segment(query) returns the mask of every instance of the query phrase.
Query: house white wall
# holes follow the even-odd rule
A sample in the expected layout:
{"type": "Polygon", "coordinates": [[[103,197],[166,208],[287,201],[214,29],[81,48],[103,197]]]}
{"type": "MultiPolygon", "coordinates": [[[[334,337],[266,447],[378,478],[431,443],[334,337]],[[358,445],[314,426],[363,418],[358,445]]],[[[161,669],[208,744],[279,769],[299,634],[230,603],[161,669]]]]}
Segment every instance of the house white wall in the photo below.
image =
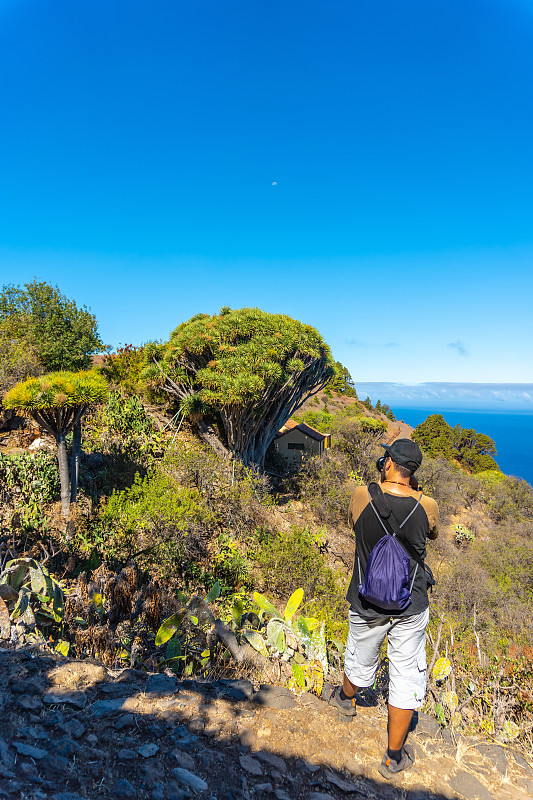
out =
{"type": "Polygon", "coordinates": [[[303,454],[319,455],[324,451],[324,440],[317,441],[296,428],[286,433],[282,436],[275,440],[275,449],[281,455],[293,466],[298,466],[302,461],[303,454]]]}

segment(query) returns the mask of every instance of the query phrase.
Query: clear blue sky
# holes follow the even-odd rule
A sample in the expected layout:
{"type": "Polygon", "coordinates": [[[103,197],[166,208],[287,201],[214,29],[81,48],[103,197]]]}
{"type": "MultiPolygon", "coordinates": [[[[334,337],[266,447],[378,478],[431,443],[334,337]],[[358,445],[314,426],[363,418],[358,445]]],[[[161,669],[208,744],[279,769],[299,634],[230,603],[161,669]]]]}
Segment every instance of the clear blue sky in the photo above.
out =
{"type": "Polygon", "coordinates": [[[446,0],[307,2],[196,1],[160,0],[77,3],[70,0],[0,0],[0,282],[24,283],[35,276],[51,282],[96,313],[104,340],[114,345],[167,337],[174,326],[198,312],[250,305],[291,315],[316,326],[357,381],[429,381],[532,382],[533,142],[533,5],[527,0],[446,0]]]}

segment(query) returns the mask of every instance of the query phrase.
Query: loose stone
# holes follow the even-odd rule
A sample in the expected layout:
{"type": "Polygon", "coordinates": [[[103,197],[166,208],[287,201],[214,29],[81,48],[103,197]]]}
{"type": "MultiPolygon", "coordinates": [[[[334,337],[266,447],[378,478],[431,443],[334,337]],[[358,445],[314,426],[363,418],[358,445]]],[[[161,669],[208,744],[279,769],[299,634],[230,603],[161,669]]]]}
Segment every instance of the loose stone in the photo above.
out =
{"type": "Polygon", "coordinates": [[[51,691],[44,694],[42,699],[46,705],[65,704],[74,706],[81,709],[85,707],[87,700],[86,696],[82,691],[66,692],[57,692],[51,691]]]}
{"type": "Polygon", "coordinates": [[[18,707],[25,711],[38,711],[42,709],[43,705],[42,701],[39,698],[31,696],[23,696],[17,699],[17,703],[18,707]]]}
{"type": "Polygon", "coordinates": [[[203,791],[207,790],[208,786],[206,782],[198,776],[186,769],[182,768],[174,768],[171,773],[179,783],[192,789],[195,791],[203,791]]]}
{"type": "Polygon", "coordinates": [[[252,775],[257,776],[263,776],[263,771],[259,762],[254,758],[248,755],[243,755],[239,757],[239,762],[242,768],[247,772],[252,775]]]}
{"type": "Polygon", "coordinates": [[[59,726],[62,731],[76,739],[81,737],[85,731],[85,727],[78,719],[72,719],[59,726]]]}
{"type": "Polygon", "coordinates": [[[138,748],[139,754],[145,758],[148,758],[153,756],[158,752],[159,748],[155,743],[148,743],[138,748]]]}
{"type": "Polygon", "coordinates": [[[470,773],[463,771],[458,771],[452,779],[448,782],[452,788],[469,800],[494,800],[493,796],[479,780],[470,773]]]}
{"type": "Polygon", "coordinates": [[[97,718],[100,718],[115,713],[122,708],[124,701],[128,698],[122,697],[120,698],[94,702],[90,709],[91,713],[97,718]]]}
{"type": "Polygon", "coordinates": [[[263,750],[261,750],[255,753],[255,757],[264,763],[278,770],[280,773],[285,774],[287,770],[286,762],[280,757],[274,754],[263,750]]]}
{"type": "Polygon", "coordinates": [[[137,795],[137,793],[133,785],[127,779],[123,778],[115,783],[112,790],[114,797],[119,798],[124,798],[130,800],[137,795]]]}
{"type": "Polygon", "coordinates": [[[153,788],[151,796],[151,800],[165,800],[164,784],[159,783],[153,788]]]}
{"type": "Polygon", "coordinates": [[[115,730],[119,731],[127,727],[131,727],[134,723],[134,716],[131,714],[125,714],[118,719],[114,724],[115,730]]]}
{"type": "Polygon", "coordinates": [[[193,758],[186,752],[176,748],[171,753],[172,757],[176,760],[179,766],[189,770],[194,770],[195,766],[195,762],[193,758]]]}
{"type": "Polygon", "coordinates": [[[361,787],[358,785],[349,781],[343,779],[332,773],[327,772],[325,777],[328,782],[334,785],[342,791],[348,793],[361,791],[361,787]]]}
{"type": "Polygon", "coordinates": [[[117,756],[120,761],[124,761],[134,759],[137,757],[137,754],[133,749],[123,748],[118,752],[117,756]]]}
{"type": "Polygon", "coordinates": [[[185,800],[188,796],[188,791],[181,788],[178,783],[172,782],[168,784],[166,791],[166,800],[185,800]]]}
{"type": "Polygon", "coordinates": [[[64,716],[60,711],[56,710],[47,715],[43,721],[43,724],[47,727],[53,727],[62,724],[64,720],[64,716]]]}
{"type": "Polygon", "coordinates": [[[13,746],[17,751],[20,755],[30,757],[38,761],[48,755],[47,751],[24,743],[14,742],[13,746]]]}

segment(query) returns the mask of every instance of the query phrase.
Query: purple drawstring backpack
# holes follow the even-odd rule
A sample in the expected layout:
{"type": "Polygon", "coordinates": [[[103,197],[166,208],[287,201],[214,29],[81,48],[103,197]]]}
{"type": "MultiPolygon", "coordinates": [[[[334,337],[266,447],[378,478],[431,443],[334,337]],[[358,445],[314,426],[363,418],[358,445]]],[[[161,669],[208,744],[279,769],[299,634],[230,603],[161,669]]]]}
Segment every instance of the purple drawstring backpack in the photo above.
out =
{"type": "MultiPolygon", "coordinates": [[[[369,497],[370,503],[386,534],[374,545],[367,562],[364,583],[361,579],[361,567],[358,555],[359,581],[359,594],[370,603],[385,611],[403,611],[411,602],[411,593],[419,565],[417,560],[415,571],[411,582],[409,581],[410,557],[397,537],[400,530],[416,510],[420,502],[421,494],[415,506],[399,526],[386,503],[388,514],[384,515],[393,529],[393,533],[389,531],[376,507],[373,502],[369,486],[369,497]]],[[[380,487],[376,484],[371,484],[379,493],[384,500],[380,487]]]]}

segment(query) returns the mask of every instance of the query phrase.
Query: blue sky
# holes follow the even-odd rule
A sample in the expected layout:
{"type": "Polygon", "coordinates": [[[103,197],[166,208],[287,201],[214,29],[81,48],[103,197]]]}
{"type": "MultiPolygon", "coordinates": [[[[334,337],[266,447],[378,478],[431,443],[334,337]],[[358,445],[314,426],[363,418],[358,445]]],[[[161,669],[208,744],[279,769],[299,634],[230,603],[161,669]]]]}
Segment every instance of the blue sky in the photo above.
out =
{"type": "Polygon", "coordinates": [[[214,313],[222,306],[251,305],[290,315],[316,326],[357,381],[532,383],[531,353],[533,277],[533,6],[524,0],[427,0],[368,2],[182,2],[167,0],[76,3],[54,0],[0,0],[0,282],[24,283],[35,276],[51,282],[96,313],[104,340],[114,345],[166,337],[178,323],[200,311],[214,313]]]}
{"type": "MultiPolygon", "coordinates": [[[[358,396],[362,399],[368,396],[374,404],[378,399],[390,405],[392,409],[405,408],[441,410],[469,410],[498,412],[504,414],[520,412],[533,414],[533,384],[499,383],[481,383],[467,382],[461,383],[431,382],[408,385],[404,383],[384,382],[356,382],[358,396]]],[[[517,444],[517,450],[521,445],[517,444]]]]}

